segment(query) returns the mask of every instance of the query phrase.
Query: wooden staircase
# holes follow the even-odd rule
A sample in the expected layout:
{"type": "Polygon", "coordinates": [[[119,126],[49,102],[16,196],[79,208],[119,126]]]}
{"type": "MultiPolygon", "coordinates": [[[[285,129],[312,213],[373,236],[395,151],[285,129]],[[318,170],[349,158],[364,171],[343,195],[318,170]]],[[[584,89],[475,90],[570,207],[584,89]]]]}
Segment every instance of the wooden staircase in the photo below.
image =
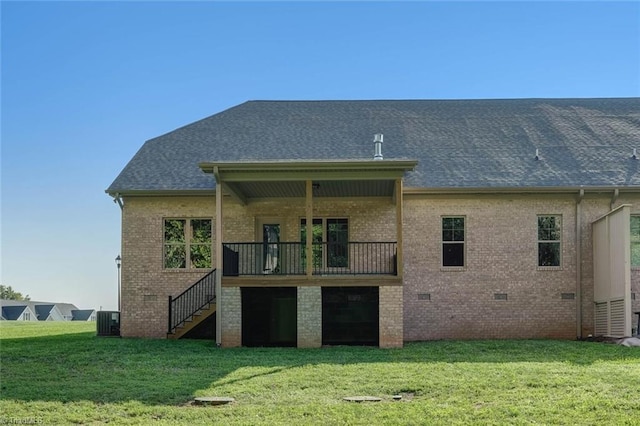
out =
{"type": "Polygon", "coordinates": [[[216,312],[216,303],[210,303],[191,316],[191,317],[175,328],[173,332],[167,333],[167,339],[179,339],[182,337],[216,312]]]}
{"type": "Polygon", "coordinates": [[[178,339],[184,336],[216,312],[216,295],[215,291],[216,275],[215,269],[208,273],[182,293],[176,297],[169,296],[168,301],[168,324],[167,339],[178,339]]]}

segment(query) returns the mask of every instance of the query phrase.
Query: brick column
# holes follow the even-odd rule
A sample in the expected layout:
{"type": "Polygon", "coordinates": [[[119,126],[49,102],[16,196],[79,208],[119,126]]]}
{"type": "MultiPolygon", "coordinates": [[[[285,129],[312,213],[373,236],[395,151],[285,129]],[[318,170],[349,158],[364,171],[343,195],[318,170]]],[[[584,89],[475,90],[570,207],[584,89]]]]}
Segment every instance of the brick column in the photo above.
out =
{"type": "MultiPolygon", "coordinates": [[[[241,303],[241,292],[239,287],[223,287],[220,302],[224,307],[224,316],[219,327],[222,331],[222,339],[221,343],[223,347],[240,347],[242,342],[241,303]]],[[[217,315],[216,320],[219,320],[221,317],[217,315]]]]}
{"type": "Polygon", "coordinates": [[[321,346],[322,342],[322,300],[321,287],[298,287],[297,292],[297,346],[301,348],[316,348],[321,346]]]}
{"type": "Polygon", "coordinates": [[[382,348],[403,347],[403,286],[381,286],[379,289],[379,346],[382,348]]]}

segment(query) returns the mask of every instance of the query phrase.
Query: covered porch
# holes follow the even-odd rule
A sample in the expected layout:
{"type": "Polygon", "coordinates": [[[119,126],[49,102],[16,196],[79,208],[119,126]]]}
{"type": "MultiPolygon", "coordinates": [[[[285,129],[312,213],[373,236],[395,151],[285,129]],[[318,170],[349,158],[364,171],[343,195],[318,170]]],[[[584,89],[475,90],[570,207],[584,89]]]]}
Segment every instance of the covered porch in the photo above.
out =
{"type": "MultiPolygon", "coordinates": [[[[403,175],[417,164],[412,160],[345,160],[341,161],[324,161],[220,162],[199,164],[202,170],[216,177],[216,254],[217,283],[217,294],[228,294],[231,305],[241,303],[240,289],[248,287],[284,287],[309,288],[312,293],[298,291],[298,329],[310,326],[299,322],[305,311],[300,305],[302,294],[315,294],[314,298],[321,298],[321,289],[329,287],[396,287],[401,291],[403,273],[402,220],[403,175]]],[[[228,307],[223,298],[219,306],[218,336],[224,335],[223,322],[234,316],[241,324],[240,309],[228,307]]],[[[225,337],[217,337],[222,341],[230,341],[225,337]]],[[[322,309],[319,300],[317,309],[322,309]]],[[[233,341],[242,341],[240,336],[233,341]]]]}

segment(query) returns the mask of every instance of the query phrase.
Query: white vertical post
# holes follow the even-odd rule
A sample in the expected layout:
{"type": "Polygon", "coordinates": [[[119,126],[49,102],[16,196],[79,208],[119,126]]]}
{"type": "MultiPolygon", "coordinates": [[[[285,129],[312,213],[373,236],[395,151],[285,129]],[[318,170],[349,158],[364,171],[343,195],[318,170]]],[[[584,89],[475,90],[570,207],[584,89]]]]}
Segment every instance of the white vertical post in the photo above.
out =
{"type": "Polygon", "coordinates": [[[216,293],[216,342],[217,346],[221,346],[222,342],[222,323],[223,319],[222,296],[223,253],[223,222],[222,218],[223,190],[222,183],[218,178],[215,191],[216,197],[216,281],[215,285],[216,293]]]}

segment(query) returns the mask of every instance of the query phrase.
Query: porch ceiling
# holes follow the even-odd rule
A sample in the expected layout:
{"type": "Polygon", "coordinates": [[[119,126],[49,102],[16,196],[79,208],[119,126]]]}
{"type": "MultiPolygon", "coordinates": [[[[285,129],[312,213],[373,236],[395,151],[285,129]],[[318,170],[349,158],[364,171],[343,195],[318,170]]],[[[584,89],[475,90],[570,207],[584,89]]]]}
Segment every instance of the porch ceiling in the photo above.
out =
{"type": "MultiPolygon", "coordinates": [[[[358,181],[324,181],[314,182],[313,196],[318,198],[327,197],[388,197],[392,196],[394,189],[394,180],[360,180],[358,181]]],[[[265,182],[255,181],[256,182],[226,183],[229,189],[248,198],[305,198],[305,181],[269,181],[265,182]]]]}
{"type": "Polygon", "coordinates": [[[359,160],[320,161],[301,162],[281,161],[259,163],[253,162],[229,163],[225,162],[211,163],[201,163],[200,168],[206,173],[213,173],[218,184],[224,183],[227,191],[242,201],[259,198],[304,198],[306,194],[306,181],[311,180],[313,184],[313,197],[393,197],[396,180],[402,178],[406,171],[413,169],[417,163],[415,160],[385,160],[381,161],[359,160]]]}

